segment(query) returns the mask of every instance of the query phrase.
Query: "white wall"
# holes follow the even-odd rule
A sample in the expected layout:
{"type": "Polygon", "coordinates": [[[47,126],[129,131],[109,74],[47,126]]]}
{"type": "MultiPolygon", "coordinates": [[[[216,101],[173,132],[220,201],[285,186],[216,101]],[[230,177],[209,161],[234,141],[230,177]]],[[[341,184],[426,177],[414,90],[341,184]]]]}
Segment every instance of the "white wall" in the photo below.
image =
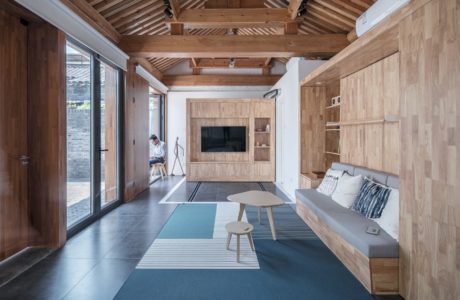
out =
{"type": "Polygon", "coordinates": [[[292,58],[287,65],[287,72],[271,89],[281,89],[281,93],[276,100],[276,135],[277,139],[276,144],[276,182],[291,198],[295,198],[295,191],[298,187],[300,169],[299,162],[299,108],[300,90],[299,83],[304,77],[326,61],[310,61],[297,58],[292,58]]]}
{"type": "MultiPolygon", "coordinates": [[[[221,99],[225,98],[229,99],[242,98],[262,98],[264,93],[268,91],[270,86],[244,87],[239,86],[237,87],[215,86],[217,87],[173,87],[169,90],[167,95],[168,99],[168,118],[167,125],[168,131],[167,135],[168,139],[168,173],[171,173],[174,159],[174,147],[177,136],[179,138],[179,144],[186,149],[186,98],[217,98],[221,99]]],[[[185,153],[180,158],[185,171],[186,158],[185,153]]],[[[175,169],[175,174],[181,174],[180,169],[177,165],[175,169]]]]}

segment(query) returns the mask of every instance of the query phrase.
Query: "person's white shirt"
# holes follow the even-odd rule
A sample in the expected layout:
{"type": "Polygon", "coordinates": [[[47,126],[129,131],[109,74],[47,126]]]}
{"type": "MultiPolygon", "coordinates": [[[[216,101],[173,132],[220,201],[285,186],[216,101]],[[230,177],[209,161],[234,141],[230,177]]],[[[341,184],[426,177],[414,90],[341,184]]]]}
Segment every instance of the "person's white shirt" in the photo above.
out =
{"type": "Polygon", "coordinates": [[[157,144],[152,144],[153,151],[152,155],[153,153],[152,157],[157,158],[165,158],[166,152],[165,148],[165,144],[163,141],[159,141],[159,143],[157,144]]]}

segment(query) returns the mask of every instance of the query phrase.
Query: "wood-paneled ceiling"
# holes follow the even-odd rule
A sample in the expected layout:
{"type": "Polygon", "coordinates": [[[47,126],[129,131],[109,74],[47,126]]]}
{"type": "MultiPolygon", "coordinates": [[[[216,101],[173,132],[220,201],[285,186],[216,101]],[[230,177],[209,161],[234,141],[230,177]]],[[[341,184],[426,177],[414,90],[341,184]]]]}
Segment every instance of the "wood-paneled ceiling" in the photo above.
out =
{"type": "MultiPolygon", "coordinates": [[[[165,20],[164,5],[164,0],[66,0],[71,2],[85,1],[89,4],[121,35],[170,35],[170,28],[165,20]]],[[[374,0],[308,0],[306,6],[306,12],[301,18],[298,28],[298,34],[305,35],[313,34],[348,33],[353,30],[356,18],[375,2],[374,0]]],[[[162,73],[189,58],[161,58],[151,57],[147,60],[162,73]]],[[[237,28],[233,32],[238,35],[275,35],[281,33],[275,28],[237,28]]],[[[188,35],[228,35],[228,29],[222,28],[196,28],[184,33],[188,35]]],[[[204,8],[207,0],[180,0],[180,10],[204,8]]],[[[266,8],[287,8],[290,3],[286,0],[263,0],[266,8]]],[[[289,59],[277,58],[281,62],[285,63],[289,59]]]]}

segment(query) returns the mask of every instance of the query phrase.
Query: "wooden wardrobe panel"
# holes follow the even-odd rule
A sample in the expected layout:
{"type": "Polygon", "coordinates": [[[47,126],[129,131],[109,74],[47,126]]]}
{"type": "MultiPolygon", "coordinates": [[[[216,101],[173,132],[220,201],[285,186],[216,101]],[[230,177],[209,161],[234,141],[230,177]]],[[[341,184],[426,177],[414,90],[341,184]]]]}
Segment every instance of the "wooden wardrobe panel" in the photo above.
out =
{"type": "Polygon", "coordinates": [[[302,143],[301,150],[301,172],[316,170],[324,170],[325,166],[324,156],[325,146],[325,122],[324,117],[326,101],[326,87],[302,87],[301,100],[301,121],[300,143],[302,143]],[[308,143],[308,145],[303,144],[308,143]]]}
{"type": "Polygon", "coordinates": [[[399,117],[399,53],[396,53],[361,70],[341,80],[341,127],[341,161],[399,175],[400,146],[399,137],[399,122],[384,122],[385,116],[399,117]]]}

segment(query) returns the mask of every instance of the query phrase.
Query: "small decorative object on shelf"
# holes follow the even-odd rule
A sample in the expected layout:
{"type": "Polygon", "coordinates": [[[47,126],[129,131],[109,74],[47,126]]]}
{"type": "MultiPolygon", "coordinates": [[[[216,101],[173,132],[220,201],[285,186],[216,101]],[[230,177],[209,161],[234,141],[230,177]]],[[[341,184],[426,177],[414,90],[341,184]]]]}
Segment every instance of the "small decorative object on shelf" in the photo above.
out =
{"type": "Polygon", "coordinates": [[[256,145],[256,146],[260,146],[260,144],[257,140],[256,145]]]}
{"type": "Polygon", "coordinates": [[[270,132],[270,124],[267,124],[266,127],[266,132],[270,132]]]}

